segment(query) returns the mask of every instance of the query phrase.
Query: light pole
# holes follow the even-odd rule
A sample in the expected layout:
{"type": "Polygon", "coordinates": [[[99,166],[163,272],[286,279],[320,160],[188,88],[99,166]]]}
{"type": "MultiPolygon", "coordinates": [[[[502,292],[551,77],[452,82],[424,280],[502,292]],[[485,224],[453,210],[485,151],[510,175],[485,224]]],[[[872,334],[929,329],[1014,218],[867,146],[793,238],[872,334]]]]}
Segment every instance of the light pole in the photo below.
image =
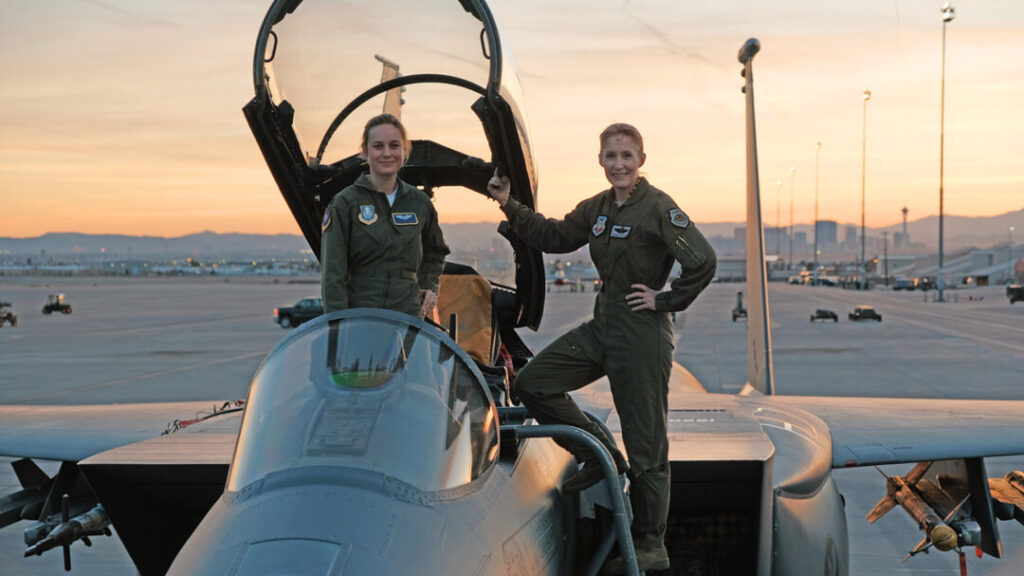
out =
{"type": "Polygon", "coordinates": [[[955,8],[947,1],[941,8],[942,18],[942,63],[941,86],[940,115],[940,163],[939,218],[938,275],[937,282],[938,293],[937,301],[944,302],[944,290],[945,284],[943,256],[943,233],[944,203],[944,111],[945,61],[946,27],[947,23],[953,20],[955,15],[955,8]]]}
{"type": "Polygon", "coordinates": [[[888,257],[887,253],[888,239],[888,231],[883,231],[884,245],[884,278],[885,286],[888,287],[888,275],[889,277],[888,268],[888,257]]]}
{"type": "Polygon", "coordinates": [[[816,144],[815,169],[815,193],[814,216],[814,245],[813,280],[813,284],[817,286],[818,276],[818,268],[819,264],[818,259],[819,236],[818,217],[818,203],[819,181],[819,155],[822,144],[819,140],[816,144]]]}
{"type": "Polygon", "coordinates": [[[860,263],[861,283],[861,290],[867,290],[865,254],[865,192],[866,170],[866,108],[867,102],[871,97],[871,91],[866,88],[863,92],[862,137],[862,190],[861,245],[860,263]]]}
{"type": "Polygon", "coordinates": [[[1015,229],[1014,226],[1010,226],[1009,229],[1008,254],[1008,284],[1012,284],[1014,280],[1013,265],[1012,254],[1013,246],[1012,237],[1012,233],[1015,229]]]}
{"type": "Polygon", "coordinates": [[[792,270],[793,256],[793,236],[794,232],[793,225],[793,206],[794,198],[793,194],[795,174],[796,170],[795,166],[791,166],[791,183],[790,206],[790,213],[788,234],[789,240],[789,266],[792,270]]]}
{"type": "Polygon", "coordinates": [[[776,231],[775,235],[776,239],[776,250],[775,252],[778,257],[781,257],[780,243],[781,225],[780,213],[781,193],[781,189],[783,184],[782,180],[777,180],[777,192],[776,196],[777,202],[776,226],[776,231]]]}

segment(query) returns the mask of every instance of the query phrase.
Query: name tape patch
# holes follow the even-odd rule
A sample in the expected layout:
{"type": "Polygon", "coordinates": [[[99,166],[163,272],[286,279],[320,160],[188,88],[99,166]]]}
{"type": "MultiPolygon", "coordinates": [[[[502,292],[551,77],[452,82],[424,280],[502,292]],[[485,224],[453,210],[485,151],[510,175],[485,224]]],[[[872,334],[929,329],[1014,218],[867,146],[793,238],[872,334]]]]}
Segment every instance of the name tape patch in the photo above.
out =
{"type": "Polygon", "coordinates": [[[405,225],[413,225],[418,224],[418,219],[416,213],[412,212],[397,212],[392,215],[393,221],[396,225],[404,226],[405,225]]]}
{"type": "Polygon", "coordinates": [[[610,237],[615,238],[627,238],[631,230],[631,226],[626,226],[614,225],[611,230],[610,237]]]}

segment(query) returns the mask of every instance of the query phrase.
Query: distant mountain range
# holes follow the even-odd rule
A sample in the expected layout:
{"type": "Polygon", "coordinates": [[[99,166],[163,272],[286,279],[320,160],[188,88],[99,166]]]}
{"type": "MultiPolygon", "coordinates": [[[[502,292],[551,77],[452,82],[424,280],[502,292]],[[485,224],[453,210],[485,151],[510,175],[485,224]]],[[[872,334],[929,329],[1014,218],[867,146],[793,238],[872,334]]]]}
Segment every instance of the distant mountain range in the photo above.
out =
{"type": "Polygon", "coordinates": [[[49,233],[38,237],[26,238],[0,238],[0,258],[11,256],[15,257],[95,259],[101,257],[126,260],[139,259],[177,259],[191,257],[204,258],[292,258],[310,250],[303,236],[290,234],[267,235],[230,233],[222,234],[207,231],[178,237],[140,236],[72,233],[49,233]]]}
{"type": "MultiPolygon", "coordinates": [[[[263,235],[258,234],[216,233],[207,231],[178,237],[141,236],[67,233],[52,233],[30,238],[0,237],[0,260],[7,258],[62,258],[85,259],[107,258],[126,260],[136,259],[225,258],[294,258],[310,254],[309,246],[301,235],[289,234],[263,235]]],[[[1024,209],[990,217],[970,217],[946,215],[944,219],[944,247],[949,250],[968,247],[987,247],[1007,241],[1010,226],[1015,226],[1019,235],[1014,243],[1019,244],[1024,238],[1024,209]]],[[[454,246],[490,246],[497,222],[443,224],[446,239],[454,246]]],[[[921,243],[933,250],[937,248],[938,216],[931,216],[907,223],[907,230],[913,243],[921,243]]],[[[745,222],[697,223],[705,236],[733,237],[735,229],[745,227],[745,222]]],[[[868,236],[881,236],[882,231],[897,232],[902,230],[901,224],[878,228],[868,228],[868,236]]],[[[812,238],[812,228],[808,223],[793,226],[798,231],[805,231],[812,238]]],[[[859,224],[839,223],[840,236],[847,225],[859,228],[859,224]]],[[[774,221],[766,221],[765,226],[774,226],[774,221]]]]}

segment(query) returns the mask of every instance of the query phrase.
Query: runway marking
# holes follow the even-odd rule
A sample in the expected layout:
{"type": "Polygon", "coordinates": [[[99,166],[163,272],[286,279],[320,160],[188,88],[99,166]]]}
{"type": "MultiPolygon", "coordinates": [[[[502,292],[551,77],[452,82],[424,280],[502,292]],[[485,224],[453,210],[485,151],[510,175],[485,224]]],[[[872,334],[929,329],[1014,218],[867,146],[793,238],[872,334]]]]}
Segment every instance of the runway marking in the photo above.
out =
{"type": "Polygon", "coordinates": [[[91,332],[92,335],[114,333],[119,335],[142,332],[153,331],[161,331],[171,328],[193,328],[202,326],[213,325],[220,323],[238,322],[258,318],[265,317],[268,315],[260,313],[261,314],[250,314],[242,316],[232,316],[191,321],[168,322],[161,324],[149,324],[140,326],[123,328],[119,327],[100,328],[91,332]]]}
{"type": "Polygon", "coordinates": [[[957,330],[945,328],[936,325],[909,319],[905,317],[895,317],[898,321],[936,332],[941,332],[959,337],[977,341],[983,343],[1010,351],[1019,354],[1024,354],[1024,347],[1016,347],[1004,342],[961,332],[957,330]]]}
{"type": "MultiPolygon", "coordinates": [[[[930,301],[924,302],[917,300],[907,300],[893,294],[879,293],[874,295],[880,302],[874,304],[876,308],[895,306],[905,313],[918,314],[942,320],[953,319],[978,325],[985,329],[992,329],[992,321],[1006,320],[1006,314],[1001,314],[999,310],[990,308],[957,307],[962,305],[951,302],[943,304],[930,301]],[[987,316],[981,319],[978,315],[987,316]]],[[[844,292],[830,294],[841,297],[847,305],[852,305],[866,298],[858,297],[858,293],[844,292]]],[[[996,324],[997,328],[1024,333],[1024,329],[1010,322],[996,324]]],[[[819,294],[814,295],[807,295],[807,299],[814,299],[824,304],[835,304],[834,300],[826,298],[819,294]]]]}
{"type": "Polygon", "coordinates": [[[162,370],[90,385],[81,386],[42,394],[18,400],[15,404],[29,404],[40,400],[49,399],[75,393],[92,391],[176,373],[188,371],[211,366],[244,360],[254,357],[266,355],[268,351],[248,353],[230,357],[213,360],[201,363],[162,370]]]}
{"type": "MultiPolygon", "coordinates": [[[[941,319],[953,317],[960,322],[976,324],[985,329],[991,330],[993,327],[992,320],[1006,318],[1003,316],[997,316],[993,318],[983,319],[978,319],[974,313],[970,310],[944,310],[945,314],[937,312],[933,309],[924,309],[918,307],[906,310],[908,312],[941,319]]],[[[1020,328],[1009,324],[996,324],[998,328],[1016,332],[1024,333],[1024,328],[1020,328]]]]}

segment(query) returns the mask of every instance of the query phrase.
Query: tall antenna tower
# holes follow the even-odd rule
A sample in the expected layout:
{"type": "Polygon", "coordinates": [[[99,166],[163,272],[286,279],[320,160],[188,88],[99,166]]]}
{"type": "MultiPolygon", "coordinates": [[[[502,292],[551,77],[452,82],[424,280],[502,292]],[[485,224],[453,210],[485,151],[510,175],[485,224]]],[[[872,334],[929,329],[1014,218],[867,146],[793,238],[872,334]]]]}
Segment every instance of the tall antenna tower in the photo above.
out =
{"type": "Polygon", "coordinates": [[[905,239],[907,236],[907,219],[908,209],[905,205],[901,210],[903,218],[903,223],[902,232],[905,239]]]}

